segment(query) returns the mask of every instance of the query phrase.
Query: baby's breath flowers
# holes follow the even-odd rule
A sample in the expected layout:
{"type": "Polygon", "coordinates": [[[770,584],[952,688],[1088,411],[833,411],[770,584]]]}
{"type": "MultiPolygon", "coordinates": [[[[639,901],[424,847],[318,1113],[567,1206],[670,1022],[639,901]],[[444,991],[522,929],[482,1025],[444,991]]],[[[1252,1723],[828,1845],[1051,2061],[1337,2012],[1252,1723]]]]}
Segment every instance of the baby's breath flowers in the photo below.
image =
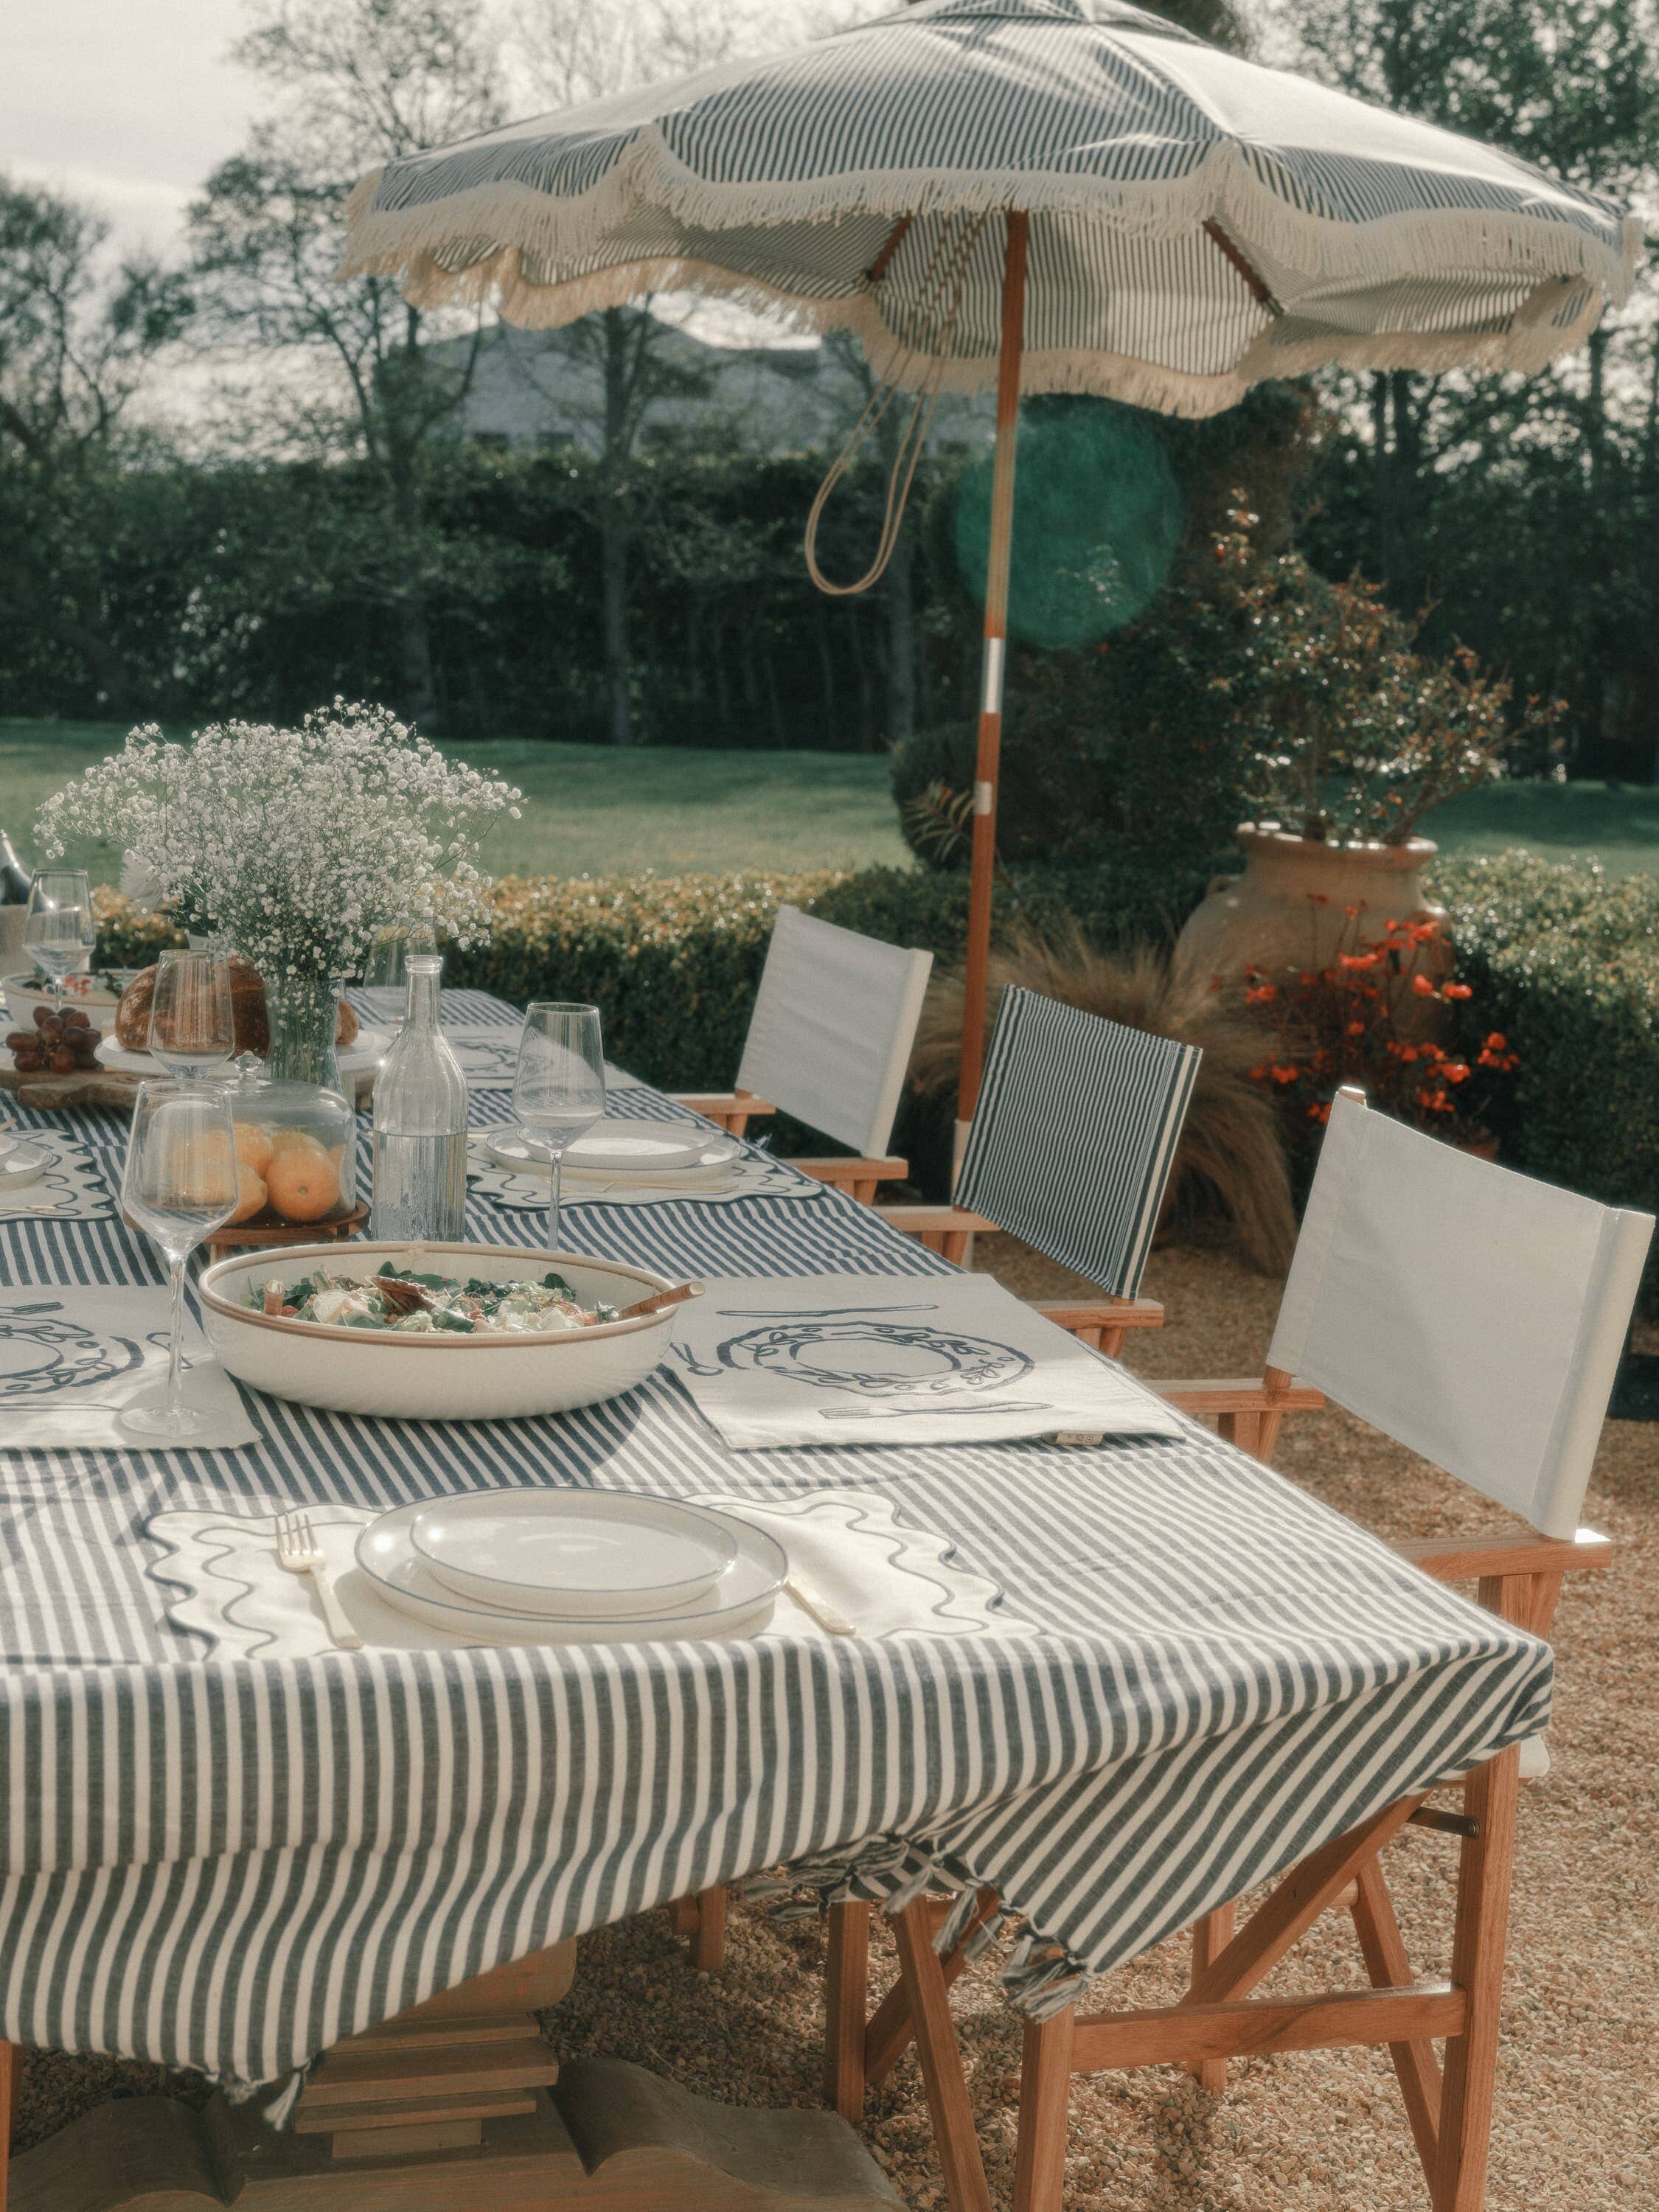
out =
{"type": "Polygon", "coordinates": [[[490,880],[477,866],[483,831],[502,812],[517,817],[521,793],[498,777],[451,761],[384,707],[340,701],[311,714],[297,730],[234,721],[202,729],[188,744],[167,743],[154,724],[133,730],[122,749],[45,802],[35,830],[43,856],[60,856],[67,836],[105,836],[125,848],[125,876],[156,902],[206,920],[270,981],[346,977],[359,972],[372,940],[387,928],[426,927],[465,947],[489,935],[490,880]]]}

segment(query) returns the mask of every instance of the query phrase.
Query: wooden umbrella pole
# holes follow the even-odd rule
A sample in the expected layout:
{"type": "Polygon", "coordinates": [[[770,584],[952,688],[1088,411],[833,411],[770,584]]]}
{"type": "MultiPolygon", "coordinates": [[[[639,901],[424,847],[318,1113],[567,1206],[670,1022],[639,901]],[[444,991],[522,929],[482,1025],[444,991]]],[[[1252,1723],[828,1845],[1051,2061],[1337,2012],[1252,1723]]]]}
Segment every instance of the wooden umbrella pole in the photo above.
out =
{"type": "Polygon", "coordinates": [[[1007,216],[996,430],[983,634],[982,687],[975,784],[970,891],[956,1155],[959,1166],[981,1078],[994,868],[997,789],[1001,734],[1004,672],[1030,217],[1013,210],[1007,216]]]}

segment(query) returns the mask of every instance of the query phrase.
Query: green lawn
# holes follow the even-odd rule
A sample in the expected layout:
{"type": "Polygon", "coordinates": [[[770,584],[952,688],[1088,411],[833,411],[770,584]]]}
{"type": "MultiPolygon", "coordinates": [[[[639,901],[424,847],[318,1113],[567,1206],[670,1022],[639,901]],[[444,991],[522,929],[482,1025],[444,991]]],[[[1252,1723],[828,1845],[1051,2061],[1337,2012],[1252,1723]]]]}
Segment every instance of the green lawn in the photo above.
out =
{"type": "MultiPolygon", "coordinates": [[[[611,874],[722,872],[745,866],[795,870],[906,862],[882,757],[665,749],[640,751],[506,739],[447,747],[481,768],[493,768],[526,793],[520,821],[502,821],[491,834],[483,862],[492,873],[611,874]]],[[[118,745],[124,732],[113,726],[0,720],[0,822],[21,847],[29,847],[37,805],[49,793],[118,745]]],[[[109,881],[119,874],[119,853],[92,847],[73,858],[109,881]]]]}
{"type": "MultiPolygon", "coordinates": [[[[493,873],[617,874],[902,864],[907,860],[888,793],[885,760],[871,756],[664,749],[635,751],[507,739],[464,744],[451,749],[480,765],[494,767],[526,792],[522,820],[499,825],[484,854],[493,873]]],[[[1494,851],[1523,844],[1550,855],[1596,853],[1613,875],[1659,870],[1659,789],[1517,783],[1487,786],[1439,809],[1424,826],[1449,852],[1494,851]]],[[[47,793],[120,743],[116,726],[0,720],[0,823],[27,849],[37,805],[47,793]]],[[[94,848],[74,856],[105,880],[118,874],[119,854],[94,848]]]]}
{"type": "Polygon", "coordinates": [[[1602,782],[1587,781],[1559,786],[1537,782],[1496,783],[1467,793],[1435,811],[1422,825],[1422,833],[1436,839],[1447,852],[1462,854],[1492,852],[1524,845],[1552,859],[1580,853],[1597,855],[1613,877],[1659,870],[1659,787],[1607,788],[1602,782]]]}

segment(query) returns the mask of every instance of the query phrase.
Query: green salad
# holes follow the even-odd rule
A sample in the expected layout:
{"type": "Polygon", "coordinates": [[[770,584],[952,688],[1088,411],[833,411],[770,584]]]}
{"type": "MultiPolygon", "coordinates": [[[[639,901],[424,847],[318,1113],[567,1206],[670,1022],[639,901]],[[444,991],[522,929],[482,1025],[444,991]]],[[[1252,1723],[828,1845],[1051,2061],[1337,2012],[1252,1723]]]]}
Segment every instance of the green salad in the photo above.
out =
{"type": "Polygon", "coordinates": [[[256,1310],[319,1324],[401,1333],[524,1334],[581,1328],[615,1318],[618,1309],[606,1304],[584,1308],[562,1275],[550,1272],[538,1281],[493,1282],[394,1268],[388,1261],[369,1279],[337,1278],[321,1267],[290,1286],[276,1281],[251,1284],[246,1302],[256,1310]]]}

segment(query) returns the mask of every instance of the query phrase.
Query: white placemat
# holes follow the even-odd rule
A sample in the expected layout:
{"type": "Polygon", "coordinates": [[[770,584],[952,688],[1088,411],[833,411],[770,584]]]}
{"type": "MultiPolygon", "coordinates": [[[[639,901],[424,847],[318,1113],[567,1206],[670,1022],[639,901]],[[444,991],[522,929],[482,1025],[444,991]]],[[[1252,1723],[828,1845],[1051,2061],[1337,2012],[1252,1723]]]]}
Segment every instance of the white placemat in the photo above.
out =
{"type": "MultiPolygon", "coordinates": [[[[567,1168],[562,1178],[562,1206],[585,1203],[635,1206],[693,1200],[707,1203],[759,1197],[811,1200],[822,1197],[826,1188],[768,1154],[745,1147],[728,1166],[712,1170],[688,1170],[646,1180],[579,1172],[567,1168]]],[[[470,1133],[466,1171],[475,1191],[497,1206],[512,1210],[543,1211],[548,1204],[549,1178],[547,1172],[514,1172],[498,1166],[488,1151],[488,1133],[470,1133]]]]}
{"type": "Polygon", "coordinates": [[[10,1183],[0,1176],[0,1220],[23,1218],[106,1219],[112,1217],[114,1207],[109,1188],[85,1143],[58,1135],[57,1132],[30,1129],[19,1133],[23,1142],[51,1156],[39,1176],[25,1182],[10,1183]]]}
{"type": "Polygon", "coordinates": [[[819,1275],[808,1277],[711,1279],[705,1297],[678,1308],[669,1364],[706,1419],[732,1448],[984,1442],[1053,1435],[1183,1435],[1181,1419],[1147,1387],[1030,1309],[988,1276],[819,1275]]]}
{"type": "Polygon", "coordinates": [[[162,1444],[130,1431],[122,1423],[122,1413],[164,1398],[168,1363],[169,1297],[163,1288],[94,1288],[52,1284],[0,1291],[0,1449],[227,1449],[261,1441],[234,1385],[209,1351],[199,1328],[185,1320],[184,1397],[204,1418],[204,1426],[185,1443],[162,1444]]]}
{"type": "MultiPolygon", "coordinates": [[[[791,1567],[850,1620],[860,1637],[1037,1632],[999,1609],[997,1586],[951,1564],[947,1539],[901,1527],[888,1500],[857,1492],[823,1491],[789,1503],[708,1494],[690,1501],[739,1515],[775,1536],[789,1552],[791,1567]]],[[[164,1553],[149,1571],[155,1580],[183,1592],[168,1599],[167,1612],[177,1626],[208,1638],[213,1658],[313,1656],[332,1648],[309,1578],[289,1574],[276,1564],[275,1523],[280,1504],[252,1516],[173,1510],[150,1517],[144,1532],[164,1553]]],[[[354,1564],[356,1537],[375,1515],[366,1508],[310,1506],[311,1522],[327,1559],[337,1595],[368,1648],[431,1650],[465,1648],[466,1639],[425,1626],[386,1603],[354,1564]]],[[[766,1634],[836,1640],[787,1595],[780,1599],[766,1634]]],[[[526,1645],[544,1640],[527,1632],[526,1645]]]]}

